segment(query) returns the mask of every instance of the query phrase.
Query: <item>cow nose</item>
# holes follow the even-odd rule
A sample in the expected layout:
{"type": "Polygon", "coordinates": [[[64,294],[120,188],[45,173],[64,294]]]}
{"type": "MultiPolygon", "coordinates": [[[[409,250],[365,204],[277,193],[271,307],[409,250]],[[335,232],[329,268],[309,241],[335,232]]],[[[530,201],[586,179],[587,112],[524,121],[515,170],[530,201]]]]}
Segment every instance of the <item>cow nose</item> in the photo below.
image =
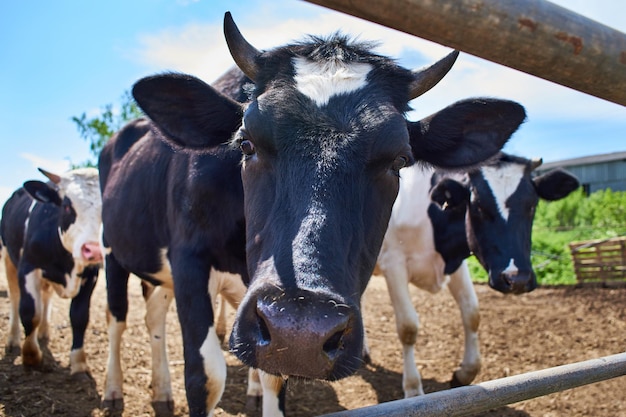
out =
{"type": "Polygon", "coordinates": [[[99,244],[95,242],[85,242],[81,247],[81,255],[85,261],[92,263],[102,262],[103,257],[102,256],[102,252],[99,244]]]}
{"type": "Polygon", "coordinates": [[[314,379],[338,379],[354,372],[361,364],[360,355],[362,348],[362,328],[354,307],[338,302],[331,297],[303,291],[295,295],[263,296],[256,299],[253,316],[256,322],[254,326],[256,331],[246,333],[253,336],[245,345],[251,347],[254,352],[255,366],[269,373],[280,375],[297,376],[314,379]]]}
{"type": "Polygon", "coordinates": [[[529,292],[536,288],[536,282],[535,277],[533,272],[519,272],[514,273],[509,273],[505,272],[501,273],[501,280],[505,283],[507,292],[515,294],[519,294],[529,292]]]}

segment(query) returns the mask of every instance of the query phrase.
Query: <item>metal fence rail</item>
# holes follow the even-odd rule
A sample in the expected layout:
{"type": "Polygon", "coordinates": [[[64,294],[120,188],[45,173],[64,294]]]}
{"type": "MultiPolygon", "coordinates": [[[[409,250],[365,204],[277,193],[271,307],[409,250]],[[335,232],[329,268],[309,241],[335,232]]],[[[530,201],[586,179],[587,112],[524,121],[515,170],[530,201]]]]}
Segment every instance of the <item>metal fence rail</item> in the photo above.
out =
{"type": "Polygon", "coordinates": [[[545,0],[436,0],[307,0],[310,2],[350,14],[472,54],[622,105],[626,105],[626,34],[585,17],[545,0]]]}
{"type": "Polygon", "coordinates": [[[490,381],[471,386],[456,388],[407,399],[399,400],[368,407],[329,414],[325,417],[405,417],[409,416],[432,417],[437,416],[458,417],[465,416],[525,400],[617,377],[626,375],[626,352],[596,359],[555,367],[490,381]]]}

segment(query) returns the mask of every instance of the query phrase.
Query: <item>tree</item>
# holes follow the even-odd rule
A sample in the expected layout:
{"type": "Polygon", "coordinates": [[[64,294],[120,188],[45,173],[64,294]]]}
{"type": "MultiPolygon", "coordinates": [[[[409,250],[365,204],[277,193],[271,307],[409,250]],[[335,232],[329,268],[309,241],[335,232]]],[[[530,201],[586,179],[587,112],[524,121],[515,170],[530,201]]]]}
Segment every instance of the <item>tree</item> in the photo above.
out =
{"type": "Polygon", "coordinates": [[[88,119],[85,112],[79,117],[74,116],[70,119],[75,123],[80,136],[89,143],[90,148],[90,152],[93,158],[79,164],[72,164],[72,168],[85,167],[93,167],[97,166],[97,160],[102,149],[110,137],[129,121],[144,115],[143,113],[128,91],[122,95],[118,113],[112,104],[104,105],[99,116],[88,119]]]}

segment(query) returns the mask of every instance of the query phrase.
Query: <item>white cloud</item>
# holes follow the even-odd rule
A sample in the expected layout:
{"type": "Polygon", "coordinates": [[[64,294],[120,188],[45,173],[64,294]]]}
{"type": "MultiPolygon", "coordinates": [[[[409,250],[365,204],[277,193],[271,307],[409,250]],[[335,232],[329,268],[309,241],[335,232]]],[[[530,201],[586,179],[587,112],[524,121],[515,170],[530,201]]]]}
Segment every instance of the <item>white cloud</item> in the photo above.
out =
{"type": "MultiPolygon", "coordinates": [[[[41,168],[53,173],[62,173],[68,171],[70,168],[70,162],[67,160],[53,160],[42,157],[34,154],[28,153],[20,153],[20,157],[30,162],[33,168],[33,172],[36,173],[36,168],[41,168]]],[[[42,176],[42,180],[44,179],[42,176]]]]}
{"type": "MultiPolygon", "coordinates": [[[[137,48],[128,55],[157,72],[170,70],[184,72],[198,76],[207,81],[213,81],[234,64],[226,45],[221,24],[203,24],[194,23],[178,28],[171,28],[155,33],[142,35],[139,39],[137,48]]],[[[239,27],[243,34],[257,49],[269,49],[292,41],[301,39],[308,34],[325,35],[335,32],[339,28],[345,33],[363,40],[372,40],[381,42],[377,51],[392,56],[398,56],[405,48],[413,49],[430,59],[439,59],[451,49],[421,39],[343,14],[326,12],[305,19],[285,19],[277,18],[276,22],[263,21],[252,26],[239,27]]]]}
{"type": "MultiPolygon", "coordinates": [[[[477,96],[489,96],[512,99],[521,102],[527,109],[531,120],[538,118],[580,119],[597,120],[626,117],[625,108],[524,73],[462,53],[454,68],[433,91],[418,99],[415,104],[416,110],[412,117],[423,117],[461,98],[477,96]]],[[[425,40],[344,14],[319,9],[320,13],[313,13],[303,18],[286,18],[279,14],[275,16],[275,22],[264,19],[249,20],[239,26],[242,33],[257,49],[267,49],[301,38],[307,34],[325,35],[340,30],[360,39],[379,41],[378,52],[397,58],[402,66],[429,65],[447,54],[451,49],[425,40]]],[[[172,28],[156,33],[143,35],[139,41],[138,50],[133,53],[134,57],[156,72],[172,70],[193,74],[209,82],[214,80],[233,64],[224,40],[220,24],[192,24],[178,28],[172,28]]]]}

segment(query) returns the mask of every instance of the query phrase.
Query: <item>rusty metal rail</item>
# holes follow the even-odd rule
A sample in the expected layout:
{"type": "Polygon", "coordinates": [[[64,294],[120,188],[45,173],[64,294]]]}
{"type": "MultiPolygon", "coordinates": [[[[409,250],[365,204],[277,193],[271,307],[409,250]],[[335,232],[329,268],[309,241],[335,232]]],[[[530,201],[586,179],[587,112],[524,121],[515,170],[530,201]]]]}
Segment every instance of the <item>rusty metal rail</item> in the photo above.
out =
{"type": "Polygon", "coordinates": [[[626,34],[554,4],[543,0],[332,0],[308,0],[309,2],[324,6],[394,28],[545,79],[621,105],[626,105],[626,34]]]}

